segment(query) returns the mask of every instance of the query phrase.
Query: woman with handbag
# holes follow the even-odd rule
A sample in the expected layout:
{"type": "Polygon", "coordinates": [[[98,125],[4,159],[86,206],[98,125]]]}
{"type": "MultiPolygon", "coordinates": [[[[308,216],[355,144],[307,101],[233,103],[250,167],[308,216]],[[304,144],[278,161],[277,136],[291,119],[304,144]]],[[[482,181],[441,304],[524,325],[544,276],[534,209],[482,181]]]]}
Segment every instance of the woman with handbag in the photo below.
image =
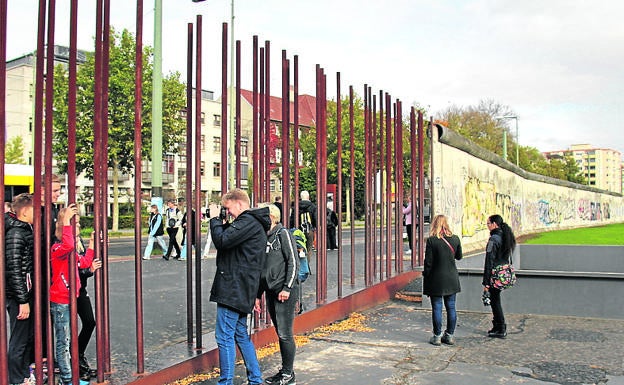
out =
{"type": "Polygon", "coordinates": [[[507,334],[505,320],[501,300],[501,290],[492,286],[492,270],[497,266],[506,264],[510,264],[510,258],[516,246],[516,240],[513,231],[500,215],[496,214],[487,218],[487,226],[490,232],[490,237],[487,243],[482,284],[485,291],[489,292],[490,299],[493,316],[493,328],[488,331],[488,336],[495,338],[505,338],[507,334]]]}
{"type": "Polygon", "coordinates": [[[455,305],[457,293],[461,291],[458,272],[454,261],[462,259],[462,249],[459,237],[450,230],[446,216],[442,215],[437,215],[432,222],[429,236],[426,243],[423,276],[423,294],[429,295],[432,308],[433,335],[429,342],[434,345],[438,346],[442,343],[453,345],[455,341],[454,335],[457,319],[455,305]],[[447,323],[445,332],[442,336],[442,304],[444,304],[447,315],[447,323]]]}

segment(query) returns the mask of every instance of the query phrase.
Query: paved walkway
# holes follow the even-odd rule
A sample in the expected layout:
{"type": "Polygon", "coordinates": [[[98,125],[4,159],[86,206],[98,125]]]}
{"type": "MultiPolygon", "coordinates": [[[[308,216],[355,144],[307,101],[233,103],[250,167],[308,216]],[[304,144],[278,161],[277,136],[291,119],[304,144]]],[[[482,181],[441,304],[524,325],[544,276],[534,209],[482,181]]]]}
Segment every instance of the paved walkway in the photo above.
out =
{"type": "MultiPolygon", "coordinates": [[[[507,316],[509,334],[505,340],[488,338],[485,333],[491,326],[489,313],[459,312],[455,346],[434,347],[427,342],[431,334],[431,312],[418,304],[397,300],[393,300],[363,313],[365,329],[357,331],[340,331],[312,338],[310,342],[298,348],[295,367],[298,385],[432,384],[486,385],[491,384],[595,384],[624,385],[624,321],[569,317],[559,317],[515,314],[507,316]]],[[[272,375],[279,366],[279,353],[260,359],[265,376],[272,375]]],[[[243,365],[237,365],[236,385],[244,383],[245,378],[243,365]]],[[[217,384],[216,378],[194,383],[205,384],[217,384]]]]}

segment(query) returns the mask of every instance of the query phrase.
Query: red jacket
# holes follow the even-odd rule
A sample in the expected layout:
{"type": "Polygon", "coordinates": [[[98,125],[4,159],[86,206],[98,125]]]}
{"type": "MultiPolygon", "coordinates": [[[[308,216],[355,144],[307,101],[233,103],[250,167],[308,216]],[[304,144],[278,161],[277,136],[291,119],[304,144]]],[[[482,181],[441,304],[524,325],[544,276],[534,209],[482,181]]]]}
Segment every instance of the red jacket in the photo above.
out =
{"type": "MultiPolygon", "coordinates": [[[[72,226],[64,226],[63,231],[62,241],[54,243],[51,250],[51,259],[52,277],[50,289],[50,301],[59,304],[69,304],[69,267],[68,265],[70,253],[75,250],[75,240],[72,226]]],[[[76,298],[79,294],[80,282],[78,268],[90,268],[94,255],[93,249],[88,249],[83,257],[76,255],[77,260],[76,271],[76,298]]]]}

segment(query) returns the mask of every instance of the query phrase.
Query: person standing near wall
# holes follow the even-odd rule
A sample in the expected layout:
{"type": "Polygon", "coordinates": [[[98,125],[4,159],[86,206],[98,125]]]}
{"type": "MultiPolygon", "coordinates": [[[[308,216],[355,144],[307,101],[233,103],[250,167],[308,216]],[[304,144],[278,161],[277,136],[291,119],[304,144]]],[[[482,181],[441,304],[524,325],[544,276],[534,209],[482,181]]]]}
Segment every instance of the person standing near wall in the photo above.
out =
{"type": "Polygon", "coordinates": [[[425,252],[423,276],[423,294],[430,297],[432,312],[433,335],[429,342],[434,345],[448,344],[452,346],[455,342],[454,333],[456,326],[457,318],[455,306],[457,293],[461,291],[459,276],[455,261],[462,259],[462,249],[459,237],[453,234],[449,227],[447,218],[443,215],[437,215],[431,224],[430,235],[427,239],[425,252]],[[446,330],[442,336],[442,303],[445,307],[447,316],[446,330]]]}
{"type": "Polygon", "coordinates": [[[510,263],[510,257],[516,246],[516,240],[513,231],[500,215],[496,214],[488,217],[486,225],[490,231],[490,237],[487,243],[482,283],[484,290],[489,292],[493,317],[493,325],[492,329],[488,331],[488,336],[495,338],[505,338],[507,334],[504,314],[501,301],[501,290],[491,287],[492,269],[496,266],[510,263]]]}

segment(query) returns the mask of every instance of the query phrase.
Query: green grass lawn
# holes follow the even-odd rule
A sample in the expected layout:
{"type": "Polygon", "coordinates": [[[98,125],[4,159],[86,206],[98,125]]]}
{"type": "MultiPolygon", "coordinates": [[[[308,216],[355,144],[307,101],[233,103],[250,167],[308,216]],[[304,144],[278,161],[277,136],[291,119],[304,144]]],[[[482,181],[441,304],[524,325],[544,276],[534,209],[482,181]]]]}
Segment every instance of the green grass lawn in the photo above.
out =
{"type": "Polygon", "coordinates": [[[597,227],[593,227],[547,232],[530,236],[520,243],[529,244],[545,244],[568,245],[615,245],[619,246],[624,245],[624,223],[597,227]]]}

